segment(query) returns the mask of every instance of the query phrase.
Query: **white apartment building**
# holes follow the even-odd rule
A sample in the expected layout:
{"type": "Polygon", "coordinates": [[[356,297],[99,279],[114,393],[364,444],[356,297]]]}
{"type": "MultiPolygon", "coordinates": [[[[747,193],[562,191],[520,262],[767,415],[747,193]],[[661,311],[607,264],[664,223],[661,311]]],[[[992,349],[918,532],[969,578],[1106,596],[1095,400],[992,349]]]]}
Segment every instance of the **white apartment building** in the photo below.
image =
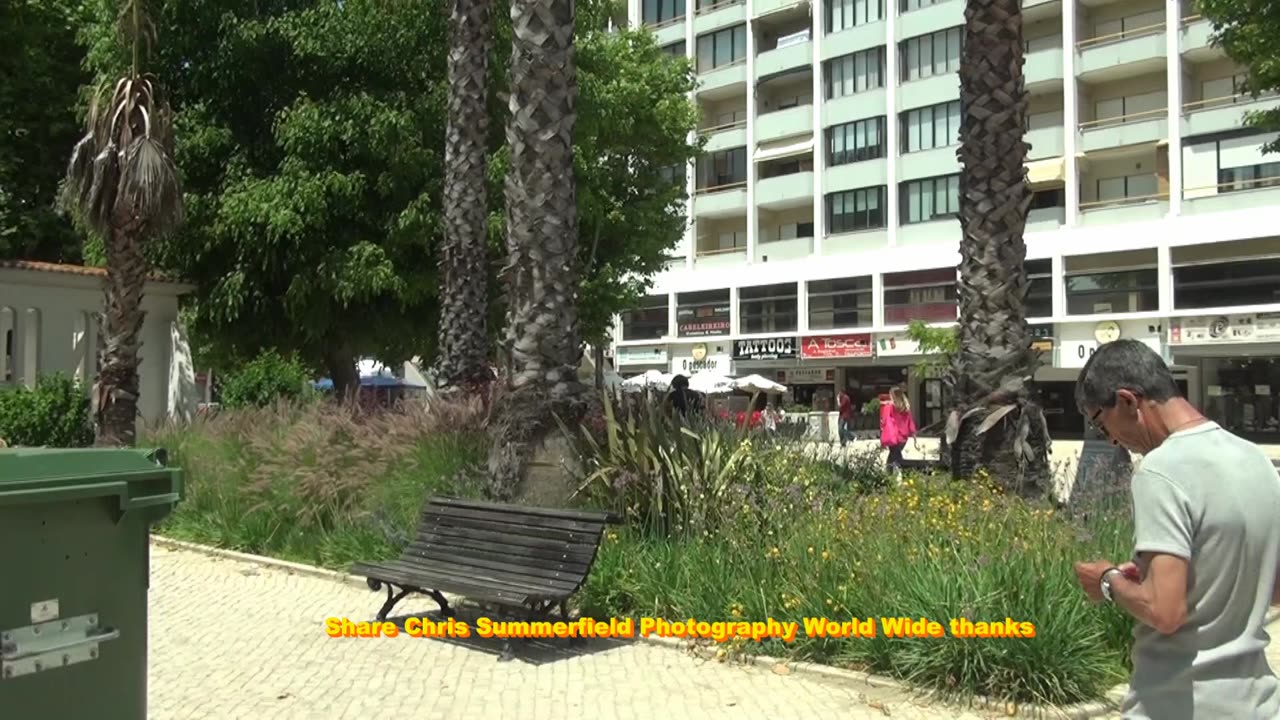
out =
{"type": "MultiPolygon", "coordinates": [[[[630,0],[629,21],[649,25],[669,52],[688,56],[697,69],[707,155],[687,171],[691,225],[644,308],[618,318],[612,354],[624,376],[649,370],[769,374],[790,386],[798,404],[828,410],[839,387],[849,387],[861,404],[898,382],[908,382],[921,426],[941,420],[946,401],[938,379],[913,376],[918,350],[903,334],[909,321],[954,322],[958,252],[958,72],[964,0],[630,0]]],[[[1030,101],[1028,174],[1035,196],[1027,227],[1030,314],[1046,364],[1038,376],[1055,438],[1080,440],[1086,425],[1072,403],[1073,380],[1091,351],[1120,336],[1143,340],[1170,360],[1192,400],[1228,428],[1262,443],[1280,443],[1280,156],[1263,155],[1261,146],[1274,139],[1242,128],[1245,111],[1277,107],[1278,97],[1251,98],[1237,87],[1242,71],[1209,42],[1211,29],[1188,2],[1153,0],[1025,0],[1026,73],[1030,101]]]]}

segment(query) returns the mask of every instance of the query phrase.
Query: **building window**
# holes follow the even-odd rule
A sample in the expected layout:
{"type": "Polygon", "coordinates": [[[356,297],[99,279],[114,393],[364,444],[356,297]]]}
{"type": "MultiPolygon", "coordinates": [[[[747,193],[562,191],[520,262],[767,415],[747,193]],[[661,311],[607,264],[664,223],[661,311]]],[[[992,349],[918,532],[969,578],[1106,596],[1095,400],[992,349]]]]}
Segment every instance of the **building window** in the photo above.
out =
{"type": "Polygon", "coordinates": [[[810,330],[827,330],[839,328],[849,328],[870,327],[874,325],[872,314],[873,296],[872,277],[861,277],[814,281],[808,282],[808,304],[809,326],[810,330]]]}
{"type": "Polygon", "coordinates": [[[885,127],[884,116],[856,121],[827,128],[828,166],[834,166],[884,157],[885,127]]]}
{"type": "Polygon", "coordinates": [[[686,57],[686,45],[684,40],[682,40],[669,44],[662,47],[663,52],[674,57],[678,57],[681,58],[686,57]]]}
{"type": "Polygon", "coordinates": [[[886,225],[885,207],[887,188],[884,186],[851,190],[828,194],[826,198],[827,234],[836,234],[882,228],[886,225]]]}
{"type": "Polygon", "coordinates": [[[1131,199],[1139,199],[1152,198],[1157,195],[1158,188],[1157,179],[1154,173],[1127,176],[1101,179],[1097,180],[1097,196],[1099,202],[1107,202],[1131,199]]]}
{"type": "Polygon", "coordinates": [[[1114,125],[1116,120],[1122,122],[1154,119],[1167,108],[1167,92],[1162,90],[1102,100],[1095,102],[1095,124],[1114,125]]]}
{"type": "Polygon", "coordinates": [[[622,312],[622,341],[638,340],[657,340],[668,334],[668,309],[669,297],[664,295],[642,297],[638,308],[622,312]]]}
{"type": "Polygon", "coordinates": [[[957,27],[905,40],[900,45],[900,62],[902,82],[906,82],[941,75],[958,72],[961,57],[962,29],[957,27]]]}
{"type": "Polygon", "coordinates": [[[659,176],[665,181],[671,184],[683,186],[686,179],[685,175],[686,167],[680,164],[665,166],[658,168],[659,176]]]}
{"type": "Polygon", "coordinates": [[[930,322],[947,322],[956,320],[958,312],[956,269],[951,268],[885,274],[884,279],[885,325],[905,325],[915,320],[930,322]]]}
{"type": "Polygon", "coordinates": [[[956,215],[959,211],[959,174],[906,182],[901,185],[901,212],[900,216],[902,224],[910,224],[942,219],[956,215]]]}
{"type": "Polygon", "coordinates": [[[1239,167],[1225,168],[1220,169],[1218,173],[1219,192],[1228,192],[1280,186],[1280,162],[1271,162],[1239,167]]]}
{"type": "Polygon", "coordinates": [[[1247,260],[1174,266],[1173,271],[1173,285],[1174,307],[1180,310],[1280,303],[1280,256],[1247,260]]]}
{"type": "Polygon", "coordinates": [[[884,79],[885,48],[882,46],[836,58],[827,62],[825,76],[827,100],[848,96],[871,89],[883,87],[884,79]]]}
{"type": "Polygon", "coordinates": [[[900,13],[906,13],[946,2],[949,0],[900,0],[900,13]]]}
{"type": "Polygon", "coordinates": [[[1028,281],[1028,288],[1025,300],[1026,316],[1030,318],[1044,318],[1051,317],[1053,313],[1052,302],[1052,261],[1048,259],[1026,260],[1024,266],[1028,281]]]}
{"type": "Polygon", "coordinates": [[[902,152],[912,152],[950,146],[958,143],[961,117],[959,100],[916,109],[901,114],[902,152]]]}
{"type": "Polygon", "coordinates": [[[746,24],[741,24],[733,27],[699,36],[697,40],[697,72],[705,72],[735,63],[746,58],[746,24]]]}
{"type": "Polygon", "coordinates": [[[1065,188],[1049,188],[1047,189],[1033,191],[1032,202],[1029,207],[1029,211],[1056,209],[1057,208],[1065,208],[1065,188]]]}
{"type": "Polygon", "coordinates": [[[712,153],[698,157],[697,187],[701,190],[723,187],[745,183],[747,178],[746,167],[746,147],[741,147],[712,153]]]}
{"type": "Polygon", "coordinates": [[[1280,437],[1280,361],[1275,358],[1224,358],[1200,358],[1202,383],[1209,388],[1204,394],[1204,414],[1231,432],[1255,443],[1275,443],[1280,437]]]}
{"type": "Polygon", "coordinates": [[[766,228],[759,242],[764,243],[791,240],[806,238],[812,238],[814,234],[814,224],[811,220],[807,222],[792,222],[766,228]]]}
{"type": "Polygon", "coordinates": [[[652,25],[664,24],[684,17],[686,13],[685,0],[644,0],[642,8],[643,22],[652,25]]]}
{"type": "Polygon", "coordinates": [[[1155,268],[1074,274],[1066,276],[1067,314],[1078,315],[1147,312],[1158,310],[1158,274],[1155,268]]]}
{"type": "Polygon", "coordinates": [[[797,287],[795,283],[787,283],[767,286],[746,287],[739,289],[740,331],[745,334],[794,331],[797,329],[797,287]]]}
{"type": "Polygon", "coordinates": [[[884,18],[884,0],[829,0],[826,5],[826,33],[832,33],[858,26],[880,21],[884,18]]]}
{"type": "Polygon", "coordinates": [[[727,289],[677,294],[677,321],[678,337],[694,337],[729,334],[730,330],[730,308],[729,291],[727,289]]]}

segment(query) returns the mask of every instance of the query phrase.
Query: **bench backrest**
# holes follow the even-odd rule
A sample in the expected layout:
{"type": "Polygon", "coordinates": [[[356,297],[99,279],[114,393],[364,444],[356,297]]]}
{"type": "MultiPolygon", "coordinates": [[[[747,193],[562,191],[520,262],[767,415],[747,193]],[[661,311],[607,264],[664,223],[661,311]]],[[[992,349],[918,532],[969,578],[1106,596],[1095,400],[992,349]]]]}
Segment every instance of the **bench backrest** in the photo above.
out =
{"type": "Polygon", "coordinates": [[[522,506],[433,496],[424,507],[416,538],[405,550],[406,556],[448,564],[450,571],[479,584],[522,586],[546,591],[547,596],[567,596],[576,591],[584,581],[594,561],[606,524],[617,521],[612,515],[602,512],[522,506]]]}

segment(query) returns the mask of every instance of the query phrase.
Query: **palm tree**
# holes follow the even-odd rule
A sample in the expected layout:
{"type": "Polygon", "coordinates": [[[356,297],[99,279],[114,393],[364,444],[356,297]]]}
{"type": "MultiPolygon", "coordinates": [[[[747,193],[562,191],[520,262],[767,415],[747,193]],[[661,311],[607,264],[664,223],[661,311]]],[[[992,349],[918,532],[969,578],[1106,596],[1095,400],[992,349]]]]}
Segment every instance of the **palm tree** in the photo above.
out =
{"type": "Polygon", "coordinates": [[[180,180],[174,163],[172,115],[156,77],[141,72],[141,44],[154,45],[154,27],[146,15],[141,0],[123,0],[119,26],[131,53],[129,68],[113,85],[101,85],[90,102],[85,136],[75,145],[68,165],[63,204],[90,230],[103,238],[108,273],[105,285],[105,353],[94,391],[97,425],[96,445],[105,446],[131,446],[135,441],[138,397],[139,334],[145,317],[141,305],[147,271],[142,245],[148,238],[170,232],[181,224],[184,207],[180,180]]]}
{"type": "Polygon", "coordinates": [[[1027,103],[1023,72],[1021,0],[968,0],[960,73],[962,117],[961,130],[960,220],[962,229],[959,292],[958,348],[950,363],[956,406],[948,419],[946,440],[950,449],[952,472],[955,477],[969,477],[983,466],[1008,490],[1028,497],[1044,493],[1048,484],[1048,435],[1032,382],[1040,361],[1027,327],[1025,301],[1028,283],[1023,264],[1026,250],[1023,236],[1031,192],[1026,180],[1024,164],[1027,148],[1024,139],[1027,103]]]}
{"type": "Polygon", "coordinates": [[[503,345],[509,368],[506,391],[498,401],[491,427],[494,442],[489,461],[491,495],[507,499],[520,487],[529,461],[557,425],[555,415],[572,427],[574,414],[580,410],[584,387],[577,381],[582,349],[578,326],[577,291],[579,284],[577,214],[572,142],[576,116],[577,88],[574,40],[575,21],[574,0],[512,0],[512,47],[507,141],[510,151],[510,167],[505,187],[508,263],[504,269],[508,318],[503,345]]]}
{"type": "Polygon", "coordinates": [[[450,23],[448,122],[446,141],[444,201],[445,230],[440,263],[443,276],[436,380],[441,386],[483,388],[491,381],[488,359],[487,315],[488,311],[486,254],[488,229],[487,159],[486,148],[489,127],[488,98],[489,56],[494,42],[490,0],[451,0],[450,23]]]}

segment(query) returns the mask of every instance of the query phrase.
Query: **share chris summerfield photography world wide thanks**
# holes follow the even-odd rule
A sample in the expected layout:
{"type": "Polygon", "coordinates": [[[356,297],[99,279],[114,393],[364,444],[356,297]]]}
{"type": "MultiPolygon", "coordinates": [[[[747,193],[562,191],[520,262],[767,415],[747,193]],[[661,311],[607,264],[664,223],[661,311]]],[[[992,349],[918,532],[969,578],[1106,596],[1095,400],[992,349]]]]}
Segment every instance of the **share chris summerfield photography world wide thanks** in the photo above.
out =
{"type": "Polygon", "coordinates": [[[975,621],[965,618],[950,618],[940,621],[925,618],[895,617],[833,619],[821,617],[805,617],[799,622],[770,619],[762,621],[702,621],[691,618],[679,621],[650,617],[597,619],[585,617],[570,621],[504,621],[482,616],[471,623],[453,618],[437,621],[422,617],[408,617],[402,623],[355,621],[348,618],[330,617],[325,620],[325,634],[334,638],[416,637],[483,638],[629,638],[653,636],[711,640],[722,642],[738,639],[757,641],[776,638],[791,643],[802,633],[808,637],[839,638],[872,638],[878,636],[900,638],[937,638],[1030,639],[1036,636],[1035,623],[1007,618],[991,621],[975,621]]]}

